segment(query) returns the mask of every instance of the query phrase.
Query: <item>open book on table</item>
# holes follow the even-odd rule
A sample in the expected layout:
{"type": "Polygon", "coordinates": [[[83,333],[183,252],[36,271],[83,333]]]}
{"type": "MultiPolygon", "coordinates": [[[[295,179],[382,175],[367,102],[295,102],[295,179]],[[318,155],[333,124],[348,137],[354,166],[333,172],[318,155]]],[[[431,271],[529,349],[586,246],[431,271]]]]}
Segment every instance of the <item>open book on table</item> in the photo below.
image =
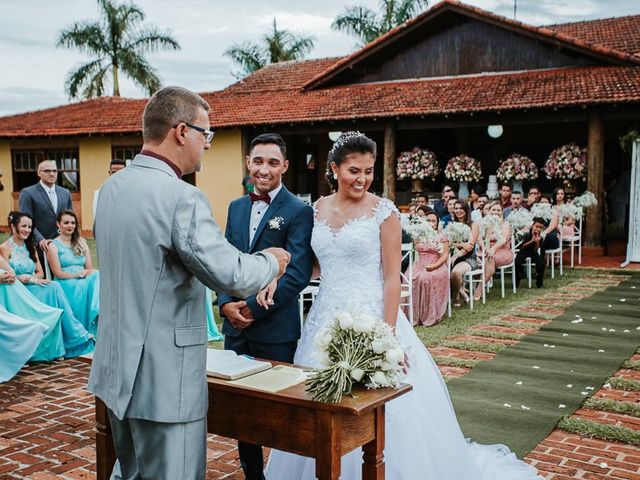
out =
{"type": "Polygon", "coordinates": [[[234,351],[228,350],[207,349],[207,358],[206,367],[207,375],[227,380],[233,380],[245,377],[272,368],[271,362],[256,360],[243,355],[237,355],[234,351]]]}

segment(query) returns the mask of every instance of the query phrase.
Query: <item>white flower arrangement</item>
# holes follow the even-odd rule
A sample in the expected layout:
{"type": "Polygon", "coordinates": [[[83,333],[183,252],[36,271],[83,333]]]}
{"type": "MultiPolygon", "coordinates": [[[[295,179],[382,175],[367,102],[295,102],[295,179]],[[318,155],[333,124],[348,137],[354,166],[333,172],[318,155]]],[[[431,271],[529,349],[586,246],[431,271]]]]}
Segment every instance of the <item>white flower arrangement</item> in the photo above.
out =
{"type": "Polygon", "coordinates": [[[500,180],[504,181],[515,180],[519,181],[530,180],[534,180],[538,178],[538,169],[534,162],[528,157],[517,153],[513,153],[499,165],[496,175],[500,180]]]}
{"type": "Polygon", "coordinates": [[[284,221],[283,217],[279,216],[278,217],[274,217],[269,220],[268,223],[269,229],[274,230],[280,230],[284,223],[284,221]]]}
{"type": "Polygon", "coordinates": [[[589,208],[597,205],[598,201],[593,193],[589,191],[585,191],[584,193],[574,198],[571,203],[576,206],[582,208],[589,208]]]}
{"type": "Polygon", "coordinates": [[[480,237],[484,240],[485,248],[488,248],[489,242],[489,234],[494,233],[498,234],[501,229],[502,223],[501,219],[494,215],[489,215],[483,216],[479,223],[480,229],[480,237]]]}
{"type": "Polygon", "coordinates": [[[324,368],[315,369],[306,382],[306,390],[315,401],[327,403],[338,403],[345,394],[350,395],[354,384],[362,384],[367,388],[374,389],[386,387],[397,388],[404,375],[402,366],[404,352],[397,340],[391,327],[383,321],[365,313],[352,313],[348,311],[340,311],[335,313],[335,319],[329,326],[322,329],[316,334],[315,343],[319,349],[318,358],[324,368]]]}
{"type": "Polygon", "coordinates": [[[518,232],[527,229],[531,226],[533,217],[529,211],[523,208],[519,208],[521,209],[514,210],[508,215],[507,220],[511,225],[513,232],[518,232]]]}
{"type": "Polygon", "coordinates": [[[535,203],[530,210],[532,217],[540,217],[547,221],[551,220],[553,213],[551,204],[547,203],[535,203]]]}
{"type": "Polygon", "coordinates": [[[561,221],[564,222],[564,220],[571,218],[578,220],[582,218],[583,213],[583,209],[579,206],[569,203],[565,203],[558,208],[561,221]]]}
{"type": "Polygon", "coordinates": [[[463,223],[459,222],[450,222],[445,229],[444,233],[446,237],[449,241],[450,251],[453,255],[458,255],[458,248],[454,246],[457,243],[464,243],[469,241],[471,237],[471,228],[467,225],[463,223]]]}
{"type": "Polygon", "coordinates": [[[403,220],[402,228],[410,235],[413,241],[417,243],[436,244],[438,239],[438,233],[424,217],[415,216],[409,220],[403,220]]]}
{"type": "Polygon", "coordinates": [[[465,154],[461,154],[450,159],[449,160],[445,169],[445,175],[448,179],[459,182],[466,181],[468,182],[473,181],[479,181],[482,177],[482,173],[481,166],[479,161],[465,154]]]}
{"type": "Polygon", "coordinates": [[[412,150],[403,152],[398,156],[397,161],[396,173],[399,180],[408,179],[418,179],[422,180],[426,178],[431,178],[433,179],[439,175],[441,170],[436,157],[432,151],[415,146],[412,150]]]}

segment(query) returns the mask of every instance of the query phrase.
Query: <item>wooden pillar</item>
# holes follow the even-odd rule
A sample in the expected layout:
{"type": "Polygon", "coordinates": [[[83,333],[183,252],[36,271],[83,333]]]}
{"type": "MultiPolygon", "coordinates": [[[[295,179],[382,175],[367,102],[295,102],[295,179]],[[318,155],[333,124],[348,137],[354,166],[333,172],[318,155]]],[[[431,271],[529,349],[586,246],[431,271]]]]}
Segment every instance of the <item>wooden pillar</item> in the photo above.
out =
{"type": "Polygon", "coordinates": [[[585,237],[585,242],[587,246],[602,246],[602,232],[603,226],[602,221],[604,205],[604,126],[601,112],[597,110],[593,110],[589,112],[588,123],[588,146],[587,175],[587,189],[594,194],[598,202],[597,206],[587,209],[585,237]]]}
{"type": "Polygon", "coordinates": [[[384,149],[383,172],[383,196],[392,201],[395,201],[396,191],[396,159],[397,155],[396,150],[396,124],[392,121],[386,122],[384,133],[384,149]]]}

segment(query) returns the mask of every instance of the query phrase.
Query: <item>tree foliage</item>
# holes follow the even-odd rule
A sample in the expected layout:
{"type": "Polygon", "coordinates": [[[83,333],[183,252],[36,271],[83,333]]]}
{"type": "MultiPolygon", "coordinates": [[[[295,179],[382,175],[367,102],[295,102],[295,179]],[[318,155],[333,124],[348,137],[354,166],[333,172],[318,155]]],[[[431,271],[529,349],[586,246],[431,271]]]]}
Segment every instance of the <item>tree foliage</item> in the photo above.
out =
{"type": "Polygon", "coordinates": [[[155,70],[145,58],[145,54],[162,49],[180,49],[179,43],[167,33],[161,32],[154,27],[141,25],[146,15],[139,7],[133,4],[117,4],[111,0],[97,0],[101,18],[97,21],[83,21],[75,23],[61,32],[57,41],[57,46],[72,49],[77,49],[90,56],[91,60],[69,73],[65,85],[65,90],[70,98],[93,98],[104,94],[109,78],[112,82],[114,96],[120,96],[119,81],[120,70],[151,95],[160,88],[161,82],[155,70]]]}

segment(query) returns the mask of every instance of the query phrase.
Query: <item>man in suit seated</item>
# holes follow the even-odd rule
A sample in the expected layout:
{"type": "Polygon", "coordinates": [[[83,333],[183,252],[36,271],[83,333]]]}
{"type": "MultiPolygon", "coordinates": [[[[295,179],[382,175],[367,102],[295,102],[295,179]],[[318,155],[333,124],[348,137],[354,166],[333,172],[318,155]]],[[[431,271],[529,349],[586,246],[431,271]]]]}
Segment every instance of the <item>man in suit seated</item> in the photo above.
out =
{"type": "Polygon", "coordinates": [[[535,217],[529,232],[525,234],[521,247],[515,258],[516,276],[516,284],[517,286],[524,275],[524,265],[526,258],[530,258],[536,269],[536,288],[543,288],[543,282],[545,265],[539,250],[542,243],[541,233],[545,227],[544,219],[539,217],[535,217]]]}

